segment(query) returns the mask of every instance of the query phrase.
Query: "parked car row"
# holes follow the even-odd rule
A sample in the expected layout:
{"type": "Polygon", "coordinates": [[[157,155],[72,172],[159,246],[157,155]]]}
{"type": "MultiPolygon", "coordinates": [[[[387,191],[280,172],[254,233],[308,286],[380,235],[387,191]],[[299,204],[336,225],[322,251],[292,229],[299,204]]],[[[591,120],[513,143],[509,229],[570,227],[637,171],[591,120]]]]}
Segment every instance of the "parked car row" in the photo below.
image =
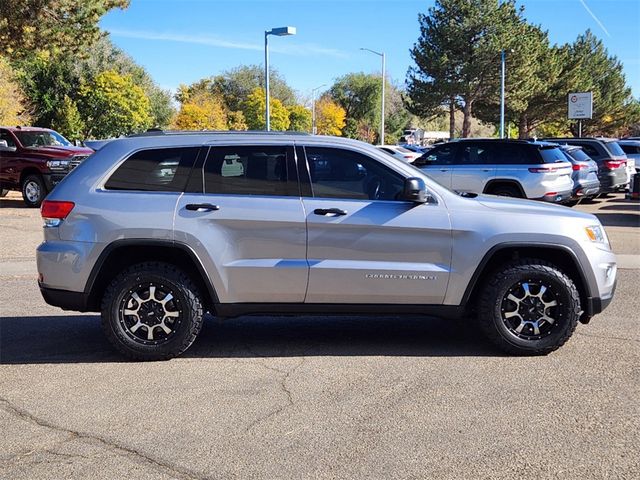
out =
{"type": "MultiPolygon", "coordinates": [[[[481,193],[540,200],[556,203],[574,204],[578,201],[626,188],[636,170],[634,158],[627,158],[619,143],[613,139],[597,138],[548,138],[540,141],[483,139],[460,139],[437,145],[412,163],[444,186],[457,191],[477,194],[481,193]]],[[[628,149],[635,148],[640,152],[640,141],[637,146],[630,143],[628,149]]]]}

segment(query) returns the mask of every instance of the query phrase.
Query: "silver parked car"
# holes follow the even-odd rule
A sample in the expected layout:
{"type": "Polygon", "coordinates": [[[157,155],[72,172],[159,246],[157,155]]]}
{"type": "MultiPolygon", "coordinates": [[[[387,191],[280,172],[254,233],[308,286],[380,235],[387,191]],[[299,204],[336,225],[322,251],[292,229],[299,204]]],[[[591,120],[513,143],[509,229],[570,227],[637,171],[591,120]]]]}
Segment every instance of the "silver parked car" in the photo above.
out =
{"type": "Polygon", "coordinates": [[[521,354],[547,354],[567,342],[579,321],[586,323],[611,302],[616,282],[616,262],[603,227],[595,216],[554,205],[492,196],[461,196],[438,184],[417,168],[394,159],[370,145],[349,139],[295,134],[189,132],[148,134],[110,141],[67,176],[43,203],[44,241],[36,250],[40,289],[47,303],[70,310],[101,312],[105,334],[119,351],[134,359],[165,359],[181,354],[193,343],[201,328],[205,311],[224,318],[250,314],[422,314],[455,318],[474,313],[487,337],[506,352],[521,354]]]}
{"type": "Polygon", "coordinates": [[[517,140],[475,139],[462,139],[438,145],[413,163],[440,183],[456,191],[487,194],[540,200],[557,203],[565,202],[571,199],[573,187],[571,164],[559,149],[558,145],[539,142],[535,143],[517,140]]]}
{"type": "Polygon", "coordinates": [[[628,160],[628,165],[627,165],[629,173],[633,175],[639,171],[640,171],[640,140],[622,139],[617,142],[626,155],[628,160]]]}
{"type": "Polygon", "coordinates": [[[573,193],[572,197],[575,202],[582,199],[591,199],[598,195],[600,188],[600,183],[598,179],[598,167],[597,163],[584,153],[582,147],[570,145],[563,145],[561,149],[567,158],[571,162],[573,171],[572,178],[574,185],[573,193]]]}

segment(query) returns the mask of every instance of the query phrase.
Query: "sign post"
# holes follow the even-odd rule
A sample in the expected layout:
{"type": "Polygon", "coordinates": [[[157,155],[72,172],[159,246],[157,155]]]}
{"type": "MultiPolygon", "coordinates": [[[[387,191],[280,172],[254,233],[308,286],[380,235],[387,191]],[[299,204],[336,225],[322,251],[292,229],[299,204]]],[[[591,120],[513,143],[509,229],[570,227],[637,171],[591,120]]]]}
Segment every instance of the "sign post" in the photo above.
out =
{"type": "Polygon", "coordinates": [[[592,92],[577,92],[568,94],[568,119],[578,119],[578,136],[582,138],[582,119],[586,118],[591,119],[593,111],[593,96],[592,92]]]}

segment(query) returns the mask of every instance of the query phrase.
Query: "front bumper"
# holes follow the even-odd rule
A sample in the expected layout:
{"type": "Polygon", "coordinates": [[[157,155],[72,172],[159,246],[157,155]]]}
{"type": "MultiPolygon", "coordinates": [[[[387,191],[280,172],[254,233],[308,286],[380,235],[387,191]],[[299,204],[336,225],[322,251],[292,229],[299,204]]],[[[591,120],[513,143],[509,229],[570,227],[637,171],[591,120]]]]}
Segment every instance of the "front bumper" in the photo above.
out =
{"type": "Polygon", "coordinates": [[[64,179],[67,174],[65,173],[51,173],[47,174],[43,174],[42,177],[48,192],[52,191],[54,187],[64,179]]]}

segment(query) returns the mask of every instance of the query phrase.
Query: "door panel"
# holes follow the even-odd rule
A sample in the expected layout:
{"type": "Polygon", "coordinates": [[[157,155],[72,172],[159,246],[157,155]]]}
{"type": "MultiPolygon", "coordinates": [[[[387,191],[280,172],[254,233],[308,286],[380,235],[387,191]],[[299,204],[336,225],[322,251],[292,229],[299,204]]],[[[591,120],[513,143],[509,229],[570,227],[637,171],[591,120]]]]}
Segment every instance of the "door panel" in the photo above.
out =
{"type": "Polygon", "coordinates": [[[306,230],[304,210],[299,195],[292,148],[269,146],[212,147],[205,166],[205,193],[185,193],[178,202],[175,219],[175,240],[186,243],[194,248],[211,279],[221,303],[236,303],[303,302],[308,278],[308,265],[306,259],[306,230]]]}
{"type": "Polygon", "coordinates": [[[491,158],[490,152],[484,145],[473,142],[464,142],[458,149],[454,164],[451,169],[451,188],[457,191],[470,192],[479,194],[483,192],[488,182],[495,177],[496,171],[495,160],[491,158]]]}
{"type": "Polygon", "coordinates": [[[417,204],[396,200],[404,179],[375,160],[358,153],[339,149],[305,148],[313,193],[317,198],[303,198],[308,234],[309,283],[305,303],[441,304],[446,292],[451,256],[451,237],[448,213],[442,204],[417,204]]]}

